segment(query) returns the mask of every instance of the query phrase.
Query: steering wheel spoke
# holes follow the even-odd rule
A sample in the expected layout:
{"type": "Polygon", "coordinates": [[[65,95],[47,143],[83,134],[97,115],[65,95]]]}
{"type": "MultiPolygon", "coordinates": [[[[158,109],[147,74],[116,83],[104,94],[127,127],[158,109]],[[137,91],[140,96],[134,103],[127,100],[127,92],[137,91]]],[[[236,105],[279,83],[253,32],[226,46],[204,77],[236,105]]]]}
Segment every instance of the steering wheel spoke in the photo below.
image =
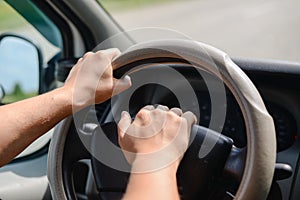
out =
{"type": "Polygon", "coordinates": [[[201,195],[202,197],[208,195],[213,187],[215,182],[219,179],[222,174],[225,163],[233,145],[233,141],[229,138],[223,135],[212,130],[198,125],[194,125],[191,132],[191,138],[192,142],[184,156],[177,172],[178,183],[181,190],[182,196],[186,199],[196,199],[201,195]]]}
{"type": "Polygon", "coordinates": [[[225,177],[237,182],[238,183],[240,183],[242,179],[245,166],[247,149],[245,148],[238,148],[234,146],[233,147],[227,159],[224,169],[224,175],[225,177]]]}

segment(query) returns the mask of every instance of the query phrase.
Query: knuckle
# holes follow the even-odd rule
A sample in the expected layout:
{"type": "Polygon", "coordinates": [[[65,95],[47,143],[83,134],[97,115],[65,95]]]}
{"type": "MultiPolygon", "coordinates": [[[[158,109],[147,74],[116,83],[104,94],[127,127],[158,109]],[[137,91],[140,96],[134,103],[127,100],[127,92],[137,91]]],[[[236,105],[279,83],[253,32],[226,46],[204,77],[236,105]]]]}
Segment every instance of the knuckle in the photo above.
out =
{"type": "Polygon", "coordinates": [[[190,111],[185,112],[186,115],[192,115],[194,114],[190,111]]]}
{"type": "Polygon", "coordinates": [[[167,114],[168,120],[169,118],[172,122],[173,121],[177,123],[181,121],[181,117],[180,117],[177,115],[172,111],[168,111],[167,114]]]}
{"type": "Polygon", "coordinates": [[[180,108],[176,107],[172,109],[174,109],[174,111],[180,112],[178,113],[182,113],[182,110],[180,108]]]}
{"type": "Polygon", "coordinates": [[[152,105],[146,105],[146,107],[145,105],[143,109],[152,110],[154,109],[154,106],[152,105]]]}
{"type": "Polygon", "coordinates": [[[149,111],[145,109],[141,109],[137,114],[136,117],[143,120],[147,118],[146,117],[149,115],[149,111]]]}
{"type": "Polygon", "coordinates": [[[92,52],[88,52],[84,54],[83,59],[85,59],[89,57],[91,57],[89,56],[95,54],[92,52]]]}
{"type": "Polygon", "coordinates": [[[168,111],[167,113],[168,117],[175,118],[176,118],[177,115],[172,111],[168,111]]]}
{"type": "Polygon", "coordinates": [[[154,116],[157,116],[162,115],[162,114],[164,111],[160,109],[157,108],[152,111],[152,112],[154,116]]]}
{"type": "Polygon", "coordinates": [[[158,105],[157,108],[163,110],[168,110],[170,109],[166,106],[162,105],[158,105]]]}
{"type": "Polygon", "coordinates": [[[101,51],[97,51],[96,54],[98,56],[104,56],[105,53],[104,52],[100,50],[101,51]]]}
{"type": "Polygon", "coordinates": [[[105,52],[103,51],[98,51],[95,53],[98,58],[101,59],[107,59],[107,56],[105,52]]]}
{"type": "Polygon", "coordinates": [[[81,58],[78,59],[77,63],[81,63],[83,60],[82,56],[81,58]]]}

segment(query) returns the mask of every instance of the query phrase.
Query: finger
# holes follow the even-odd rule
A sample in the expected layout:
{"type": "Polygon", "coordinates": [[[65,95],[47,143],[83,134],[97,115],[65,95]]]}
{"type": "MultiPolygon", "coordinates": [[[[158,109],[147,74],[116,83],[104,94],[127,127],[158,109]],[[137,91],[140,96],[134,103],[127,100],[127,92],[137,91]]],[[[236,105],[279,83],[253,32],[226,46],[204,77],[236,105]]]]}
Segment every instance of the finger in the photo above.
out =
{"type": "Polygon", "coordinates": [[[157,109],[158,109],[166,111],[169,111],[169,108],[167,106],[159,105],[158,104],[157,109]]]}
{"type": "MultiPolygon", "coordinates": [[[[194,123],[195,124],[197,122],[197,118],[196,117],[192,112],[188,111],[188,112],[183,113],[181,117],[185,119],[186,119],[187,123],[187,136],[188,140],[187,140],[188,142],[191,134],[191,130],[194,123]]],[[[184,136],[184,134],[181,135],[184,136]]]]}
{"type": "Polygon", "coordinates": [[[152,105],[148,105],[142,108],[150,111],[151,111],[155,109],[156,108],[152,105]]]}
{"type": "Polygon", "coordinates": [[[121,53],[119,49],[117,48],[112,48],[108,49],[99,51],[103,53],[107,56],[108,59],[112,60],[119,56],[121,53]]]}
{"type": "Polygon", "coordinates": [[[128,112],[124,111],[121,114],[121,118],[118,124],[118,128],[119,132],[118,130],[119,137],[123,138],[127,130],[131,124],[132,121],[130,116],[128,112]]]}
{"type": "Polygon", "coordinates": [[[115,79],[115,78],[113,79],[114,83],[113,95],[119,94],[120,93],[131,87],[132,83],[131,84],[131,79],[127,74],[124,78],[120,79],[115,79]]]}
{"type": "Polygon", "coordinates": [[[173,108],[169,111],[175,112],[173,113],[177,114],[175,115],[182,116],[182,114],[183,114],[181,109],[179,108],[175,108],[177,107],[173,108]]]}
{"type": "Polygon", "coordinates": [[[82,62],[83,58],[82,57],[78,59],[77,63],[78,63],[82,62]]]}
{"type": "Polygon", "coordinates": [[[190,127],[197,122],[197,118],[196,117],[192,112],[188,111],[184,113],[183,113],[181,117],[186,119],[187,122],[189,127],[190,127]]]}
{"type": "Polygon", "coordinates": [[[146,109],[143,108],[136,114],[133,124],[139,125],[143,125],[148,124],[151,120],[150,115],[150,111],[146,109]]]}
{"type": "Polygon", "coordinates": [[[92,52],[87,52],[87,54],[86,52],[82,58],[85,59],[91,55],[95,53],[92,52]]]}

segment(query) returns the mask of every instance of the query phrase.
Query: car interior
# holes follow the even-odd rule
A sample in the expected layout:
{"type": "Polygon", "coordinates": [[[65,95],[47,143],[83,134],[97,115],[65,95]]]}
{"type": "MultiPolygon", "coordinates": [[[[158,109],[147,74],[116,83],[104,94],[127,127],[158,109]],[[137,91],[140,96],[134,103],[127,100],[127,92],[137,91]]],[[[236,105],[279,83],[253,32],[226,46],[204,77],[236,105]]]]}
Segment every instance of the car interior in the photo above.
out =
{"type": "MultiPolygon", "coordinates": [[[[126,189],[130,172],[130,167],[119,148],[117,134],[117,125],[122,110],[128,110],[133,119],[141,108],[147,105],[164,105],[192,111],[197,115],[198,123],[192,127],[191,143],[181,163],[177,173],[179,194],[184,199],[243,199],[300,200],[300,143],[299,139],[300,119],[300,63],[279,59],[266,59],[247,57],[232,57],[222,51],[203,42],[168,37],[139,42],[130,33],[125,31],[99,1],[57,0],[46,1],[34,0],[5,0],[5,4],[23,17],[56,51],[46,58],[44,54],[48,49],[44,49],[32,38],[24,37],[11,32],[1,32],[0,43],[0,64],[8,51],[1,48],[10,37],[21,39],[31,44],[36,51],[37,73],[37,94],[41,94],[61,86],[76,62],[85,52],[118,47],[122,52],[121,56],[114,60],[112,65],[119,69],[114,70],[114,77],[119,78],[130,75],[132,82],[131,88],[103,103],[86,108],[61,121],[57,126],[10,163],[0,168],[0,199],[76,199],[80,200],[97,199],[121,199],[126,189]]],[[[0,100],[8,92],[0,81],[0,100]]],[[[141,34],[150,30],[146,29],[135,34],[141,34]]],[[[12,102],[0,101],[1,105],[12,102]]]]}

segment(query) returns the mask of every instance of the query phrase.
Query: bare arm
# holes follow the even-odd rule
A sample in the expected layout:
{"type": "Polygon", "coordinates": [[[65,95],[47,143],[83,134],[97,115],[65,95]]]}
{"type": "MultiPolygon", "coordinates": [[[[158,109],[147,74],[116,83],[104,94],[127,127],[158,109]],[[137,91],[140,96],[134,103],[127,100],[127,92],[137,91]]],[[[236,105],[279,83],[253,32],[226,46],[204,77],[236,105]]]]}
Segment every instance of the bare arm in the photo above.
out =
{"type": "Polygon", "coordinates": [[[196,122],[196,117],[190,112],[183,113],[179,108],[174,108],[170,110],[164,106],[160,106],[156,109],[152,106],[145,106],[136,116],[135,120],[132,122],[128,113],[123,112],[119,124],[119,142],[128,162],[132,164],[131,174],[126,192],[123,198],[125,200],[149,199],[168,200],[180,199],[177,187],[176,175],[177,169],[184,153],[188,145],[191,126],[196,122]]]}
{"type": "Polygon", "coordinates": [[[64,118],[81,109],[89,105],[102,102],[110,98],[113,93],[118,93],[130,87],[131,83],[128,77],[121,80],[117,80],[112,77],[112,72],[111,61],[114,57],[118,56],[120,52],[116,49],[111,49],[94,53],[89,52],[82,58],[77,63],[72,70],[64,86],[42,95],[0,107],[0,166],[6,164],[22,151],[36,139],[45,133],[64,118]]]}
{"type": "Polygon", "coordinates": [[[179,192],[178,194],[176,175],[177,168],[176,163],[170,166],[160,170],[154,172],[144,173],[132,173],[130,176],[130,180],[128,184],[126,192],[122,200],[138,200],[142,199],[146,200],[150,199],[163,200],[179,200],[179,192]]]}
{"type": "Polygon", "coordinates": [[[70,95],[64,88],[61,88],[40,96],[18,102],[0,107],[0,122],[1,120],[0,129],[0,166],[2,166],[11,160],[23,150],[31,143],[40,136],[52,128],[57,123],[65,117],[72,113],[72,107],[70,95]]]}

